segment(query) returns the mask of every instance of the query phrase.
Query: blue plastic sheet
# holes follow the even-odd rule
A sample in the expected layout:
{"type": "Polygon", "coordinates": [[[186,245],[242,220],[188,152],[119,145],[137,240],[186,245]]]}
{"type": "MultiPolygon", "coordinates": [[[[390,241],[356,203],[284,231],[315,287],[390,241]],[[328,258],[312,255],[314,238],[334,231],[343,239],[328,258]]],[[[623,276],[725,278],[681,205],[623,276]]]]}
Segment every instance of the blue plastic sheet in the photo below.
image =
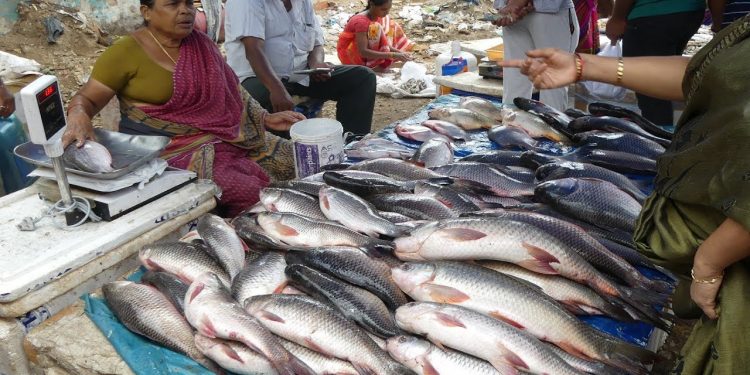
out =
{"type": "MultiPolygon", "coordinates": [[[[113,314],[103,299],[87,296],[82,297],[86,303],[86,313],[105,335],[123,359],[136,374],[162,375],[173,374],[212,374],[210,372],[186,356],[172,351],[129,331],[113,314]]],[[[622,322],[602,316],[580,316],[582,321],[597,329],[644,348],[655,328],[651,324],[640,322],[622,322]]],[[[487,132],[483,130],[471,132],[471,140],[455,148],[455,156],[465,156],[473,153],[498,149],[497,145],[487,139],[487,132]]],[[[457,106],[461,96],[451,95],[444,95],[429,103],[414,115],[400,122],[408,124],[418,124],[427,119],[427,110],[445,106],[457,106]]],[[[402,139],[394,133],[395,122],[377,133],[377,136],[417,149],[420,143],[402,139]]],[[[658,271],[649,268],[637,267],[648,278],[673,281],[658,271]]],[[[141,270],[128,278],[133,281],[138,281],[142,275],[141,270]]],[[[628,176],[641,181],[649,178],[645,176],[628,176]]],[[[554,147],[549,147],[551,153],[555,153],[554,147]]]]}

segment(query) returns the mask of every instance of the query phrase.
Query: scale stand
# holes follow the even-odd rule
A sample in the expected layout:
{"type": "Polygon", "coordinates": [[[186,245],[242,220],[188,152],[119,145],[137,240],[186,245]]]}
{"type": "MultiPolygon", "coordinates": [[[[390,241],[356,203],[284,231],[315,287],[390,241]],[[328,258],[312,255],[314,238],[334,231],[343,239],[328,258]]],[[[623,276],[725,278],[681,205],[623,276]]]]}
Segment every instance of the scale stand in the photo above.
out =
{"type": "Polygon", "coordinates": [[[30,141],[36,144],[43,145],[46,154],[52,161],[58,186],[61,194],[63,206],[58,208],[59,202],[54,209],[65,212],[67,226],[80,224],[88,214],[77,208],[76,203],[72,196],[62,157],[64,150],[62,146],[62,136],[65,131],[66,125],[65,111],[56,76],[44,75],[34,81],[20,91],[21,111],[28,128],[30,141]]]}

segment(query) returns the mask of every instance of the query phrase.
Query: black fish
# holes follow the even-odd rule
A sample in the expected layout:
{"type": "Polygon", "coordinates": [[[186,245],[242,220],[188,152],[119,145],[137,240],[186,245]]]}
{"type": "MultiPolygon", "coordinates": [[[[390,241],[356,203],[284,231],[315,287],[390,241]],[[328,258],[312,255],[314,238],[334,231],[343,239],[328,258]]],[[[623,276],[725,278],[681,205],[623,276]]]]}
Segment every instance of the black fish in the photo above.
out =
{"type": "Polygon", "coordinates": [[[520,162],[520,158],[522,151],[515,151],[499,150],[497,151],[492,151],[481,153],[477,153],[469,155],[458,160],[459,161],[470,161],[501,165],[506,166],[521,166],[520,162]]]}
{"type": "Polygon", "coordinates": [[[362,178],[351,176],[333,171],[327,171],[323,173],[323,179],[328,185],[348,191],[361,196],[365,196],[375,194],[398,193],[406,193],[412,190],[407,188],[403,182],[395,180],[387,176],[367,178],[362,178]]]}
{"type": "Polygon", "coordinates": [[[565,114],[574,119],[577,118],[590,115],[590,113],[574,108],[569,108],[564,111],[565,114]]]}
{"type": "Polygon", "coordinates": [[[584,177],[595,178],[611,182],[632,196],[640,202],[644,201],[646,196],[636,184],[623,175],[605,168],[590,164],[566,161],[559,163],[551,163],[540,166],[536,171],[536,180],[543,181],[553,180],[570,177],[584,177]]]}
{"type": "Polygon", "coordinates": [[[181,314],[184,314],[184,301],[189,285],[185,283],[175,276],[166,272],[147,271],[141,278],[141,282],[152,285],[168,298],[181,314]]]}
{"type": "Polygon", "coordinates": [[[518,97],[513,100],[515,106],[521,109],[535,114],[541,118],[555,129],[569,137],[576,133],[569,129],[569,124],[573,119],[564,113],[541,102],[531,99],[520,97],[518,97]]]}
{"type": "Polygon", "coordinates": [[[266,234],[266,233],[258,224],[255,217],[245,216],[239,216],[232,223],[239,237],[243,240],[254,250],[277,250],[284,251],[290,247],[274,239],[266,234]]]}
{"type": "Polygon", "coordinates": [[[656,161],[647,157],[630,153],[617,151],[592,149],[594,150],[580,149],[577,156],[579,161],[593,164],[615,171],[622,173],[627,173],[651,175],[656,174],[657,168],[656,161]]]}
{"type": "Polygon", "coordinates": [[[285,188],[294,190],[310,195],[317,197],[319,191],[321,187],[326,186],[326,184],[322,182],[294,179],[296,180],[291,180],[271,182],[268,187],[279,188],[285,188]]]}
{"type": "Polygon", "coordinates": [[[520,161],[521,166],[528,168],[532,170],[535,170],[541,166],[546,164],[566,161],[566,159],[561,157],[541,153],[533,151],[526,151],[521,154],[520,161]]]}
{"type": "Polygon", "coordinates": [[[594,131],[575,134],[573,138],[577,146],[590,146],[601,149],[625,152],[631,153],[647,157],[651,159],[656,159],[664,153],[665,148],[656,142],[636,134],[626,132],[614,133],[594,131]]]}
{"type": "Polygon", "coordinates": [[[658,137],[644,130],[635,123],[620,118],[607,116],[598,117],[594,116],[584,116],[576,119],[570,122],[568,126],[571,131],[575,133],[579,133],[594,130],[599,130],[613,133],[626,132],[636,134],[665,146],[669,146],[670,140],[658,137]]]}
{"type": "Polygon", "coordinates": [[[589,104],[588,109],[592,114],[599,116],[611,116],[629,119],[631,121],[639,125],[644,130],[658,137],[670,140],[672,139],[673,134],[656,125],[641,115],[628,109],[606,103],[597,102],[589,104]]]}

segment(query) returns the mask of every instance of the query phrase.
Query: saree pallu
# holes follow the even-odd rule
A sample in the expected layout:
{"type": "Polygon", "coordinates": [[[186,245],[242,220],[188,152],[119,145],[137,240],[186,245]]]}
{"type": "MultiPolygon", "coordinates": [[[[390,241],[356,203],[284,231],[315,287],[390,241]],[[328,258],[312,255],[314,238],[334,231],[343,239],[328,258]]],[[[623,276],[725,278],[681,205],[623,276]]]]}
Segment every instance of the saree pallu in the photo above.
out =
{"type": "MultiPolygon", "coordinates": [[[[640,250],[656,262],[684,276],[673,299],[676,315],[697,317],[703,314],[689,298],[690,273],[696,249],[729,217],[750,230],[750,154],[747,147],[750,142],[750,69],[747,64],[750,54],[750,17],[746,17],[716,35],[712,41],[693,57],[687,68],[683,85],[687,105],[677,125],[672,144],[658,160],[654,194],[645,202],[634,236],[640,250]]],[[[750,320],[745,316],[750,309],[750,259],[745,259],[727,267],[717,299],[719,318],[711,321],[703,315],[696,325],[682,350],[672,373],[690,375],[747,373],[750,366],[750,320]]]]}
{"type": "Polygon", "coordinates": [[[211,179],[223,190],[219,202],[224,216],[234,216],[258,201],[260,190],[274,180],[294,178],[292,143],[266,132],[262,125],[266,111],[242,89],[237,78],[223,59],[215,45],[203,34],[194,32],[183,41],[180,50],[180,56],[173,75],[174,91],[172,98],[165,104],[157,106],[135,107],[128,99],[120,98],[121,115],[128,121],[146,126],[171,135],[171,140],[161,155],[171,166],[196,172],[199,178],[211,179]]]}
{"type": "MultiPolygon", "coordinates": [[[[413,48],[414,44],[408,39],[400,26],[388,16],[387,16],[371,22],[365,15],[356,15],[351,18],[349,22],[365,19],[369,22],[367,33],[368,49],[380,52],[390,52],[393,48],[404,52],[408,52],[413,48]]],[[[337,52],[340,60],[343,64],[354,65],[363,65],[375,69],[375,68],[386,69],[395,61],[392,59],[379,59],[369,60],[362,57],[357,49],[356,40],[356,33],[344,30],[340,35],[337,47],[337,52]]]]}
{"type": "Polygon", "coordinates": [[[580,29],[578,46],[575,51],[581,53],[594,54],[598,53],[600,47],[599,38],[598,19],[597,0],[575,0],[575,9],[580,29]]]}

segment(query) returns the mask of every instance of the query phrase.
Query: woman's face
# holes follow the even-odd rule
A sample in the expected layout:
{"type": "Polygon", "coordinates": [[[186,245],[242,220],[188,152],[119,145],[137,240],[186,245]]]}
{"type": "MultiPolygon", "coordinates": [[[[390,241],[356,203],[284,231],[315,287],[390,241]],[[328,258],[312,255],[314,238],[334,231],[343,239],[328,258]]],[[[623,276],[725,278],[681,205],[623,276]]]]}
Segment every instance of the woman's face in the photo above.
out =
{"type": "Polygon", "coordinates": [[[149,27],[166,36],[177,39],[182,39],[189,35],[193,30],[196,11],[194,10],[193,0],[155,0],[153,7],[141,6],[141,12],[149,27]]]}
{"type": "Polygon", "coordinates": [[[388,1],[380,5],[376,5],[371,2],[370,5],[370,14],[375,17],[384,17],[388,15],[392,5],[392,1],[388,1]]]}

